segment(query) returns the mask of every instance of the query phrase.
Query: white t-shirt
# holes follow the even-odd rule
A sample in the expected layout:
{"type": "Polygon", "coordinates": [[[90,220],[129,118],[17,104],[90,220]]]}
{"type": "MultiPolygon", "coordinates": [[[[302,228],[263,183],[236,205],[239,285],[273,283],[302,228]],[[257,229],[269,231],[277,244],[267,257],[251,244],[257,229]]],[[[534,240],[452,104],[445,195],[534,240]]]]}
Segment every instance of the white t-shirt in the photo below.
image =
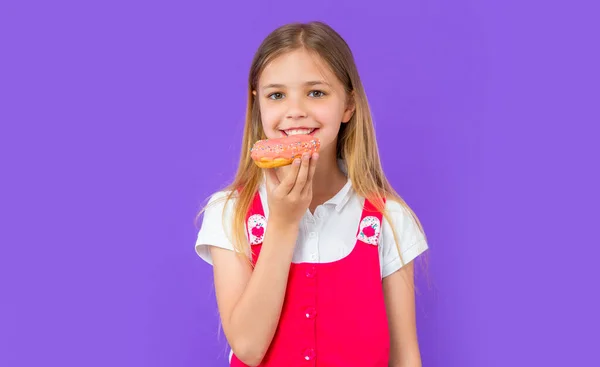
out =
{"type": "MultiPolygon", "coordinates": [[[[357,241],[357,233],[365,200],[354,192],[350,179],[345,186],[332,198],[315,209],[314,216],[308,209],[302,219],[292,262],[326,263],[339,260],[350,254],[357,241]]],[[[384,217],[379,242],[380,273],[383,278],[398,270],[402,265],[391,227],[394,227],[399,238],[403,261],[405,265],[427,250],[428,245],[411,215],[400,203],[388,199],[385,206],[391,218],[391,224],[384,217]]],[[[233,245],[228,238],[232,238],[230,220],[234,203],[230,201],[225,207],[225,199],[218,203],[211,205],[204,213],[202,224],[198,233],[195,249],[197,253],[203,260],[212,265],[209,246],[215,246],[233,251],[233,245]],[[223,218],[223,210],[227,211],[223,218]]],[[[264,182],[258,187],[265,216],[268,223],[269,211],[267,201],[266,187],[264,182]]],[[[221,190],[210,197],[209,204],[224,197],[227,193],[221,190]]]]}

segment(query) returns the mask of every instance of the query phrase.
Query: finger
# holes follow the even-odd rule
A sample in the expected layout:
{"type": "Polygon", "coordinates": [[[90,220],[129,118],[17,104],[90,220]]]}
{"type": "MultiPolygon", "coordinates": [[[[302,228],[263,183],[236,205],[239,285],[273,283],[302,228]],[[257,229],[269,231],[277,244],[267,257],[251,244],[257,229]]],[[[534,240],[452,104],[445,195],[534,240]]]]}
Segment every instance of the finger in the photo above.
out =
{"type": "Polygon", "coordinates": [[[301,164],[300,159],[295,159],[291,165],[285,175],[283,179],[277,188],[279,194],[284,195],[288,195],[294,186],[299,169],[301,164]]]}
{"type": "Polygon", "coordinates": [[[313,178],[315,174],[318,158],[318,153],[314,153],[311,158],[310,161],[310,168],[309,166],[307,181],[303,190],[303,193],[311,192],[312,190],[313,178]]]}
{"type": "Polygon", "coordinates": [[[310,155],[305,153],[302,157],[302,161],[299,170],[294,187],[293,186],[292,192],[299,194],[302,192],[307,182],[310,163],[310,155]]]}

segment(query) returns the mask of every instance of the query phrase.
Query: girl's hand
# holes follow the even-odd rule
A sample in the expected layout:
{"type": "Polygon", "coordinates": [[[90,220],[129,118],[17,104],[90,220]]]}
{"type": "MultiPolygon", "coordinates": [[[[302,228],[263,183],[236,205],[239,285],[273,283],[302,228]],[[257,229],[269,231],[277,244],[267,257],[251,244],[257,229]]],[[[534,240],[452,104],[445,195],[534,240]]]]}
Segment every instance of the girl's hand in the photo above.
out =
{"type": "Polygon", "coordinates": [[[274,221],[278,223],[294,225],[298,225],[301,219],[306,212],[312,200],[312,180],[314,175],[318,157],[316,153],[311,158],[309,154],[304,154],[302,159],[295,159],[293,163],[287,167],[283,167],[281,181],[278,177],[275,169],[267,169],[266,176],[270,222],[274,221]]]}

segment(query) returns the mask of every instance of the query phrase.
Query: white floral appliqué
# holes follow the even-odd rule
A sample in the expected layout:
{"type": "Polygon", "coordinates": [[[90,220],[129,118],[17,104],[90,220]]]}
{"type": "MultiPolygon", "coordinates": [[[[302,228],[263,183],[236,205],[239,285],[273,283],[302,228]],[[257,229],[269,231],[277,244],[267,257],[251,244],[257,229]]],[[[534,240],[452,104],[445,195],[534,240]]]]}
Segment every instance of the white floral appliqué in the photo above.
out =
{"type": "Polygon", "coordinates": [[[250,216],[248,220],[247,225],[250,243],[254,246],[263,242],[264,235],[266,228],[266,220],[264,216],[259,214],[255,214],[250,216]]]}
{"type": "Polygon", "coordinates": [[[378,244],[378,241],[381,230],[381,225],[380,220],[376,217],[372,216],[368,216],[363,218],[360,224],[359,231],[357,238],[359,240],[369,244],[376,245],[378,244]]]}

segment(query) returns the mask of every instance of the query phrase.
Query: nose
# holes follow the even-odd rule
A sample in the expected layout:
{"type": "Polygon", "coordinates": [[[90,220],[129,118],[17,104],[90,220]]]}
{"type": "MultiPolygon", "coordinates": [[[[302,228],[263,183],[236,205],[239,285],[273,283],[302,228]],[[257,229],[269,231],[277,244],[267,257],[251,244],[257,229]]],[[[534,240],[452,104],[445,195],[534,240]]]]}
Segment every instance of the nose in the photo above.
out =
{"type": "Polygon", "coordinates": [[[288,101],[288,109],[286,115],[286,119],[291,119],[293,120],[305,118],[307,117],[307,112],[305,107],[302,102],[301,100],[289,98],[288,101]]]}

